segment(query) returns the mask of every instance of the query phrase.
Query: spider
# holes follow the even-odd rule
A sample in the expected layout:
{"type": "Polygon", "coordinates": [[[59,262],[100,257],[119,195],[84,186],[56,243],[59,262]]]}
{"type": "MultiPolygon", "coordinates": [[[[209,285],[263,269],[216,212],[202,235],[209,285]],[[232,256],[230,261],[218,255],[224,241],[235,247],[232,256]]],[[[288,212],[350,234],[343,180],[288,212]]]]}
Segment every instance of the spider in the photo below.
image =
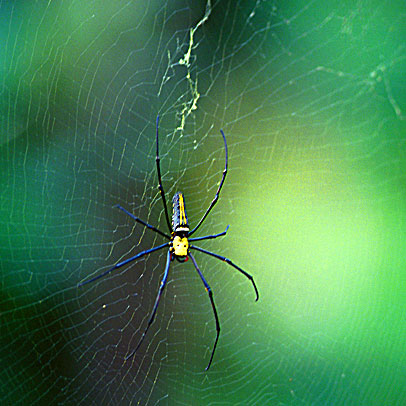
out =
{"type": "Polygon", "coordinates": [[[159,120],[159,115],[156,122],[156,163],[158,179],[158,185],[163,205],[166,221],[170,234],[164,232],[135,216],[120,205],[115,206],[140,224],[164,237],[169,241],[163,244],[141,252],[117,264],[104,272],[89,280],[81,282],[78,286],[82,286],[95,281],[141,257],[166,247],[168,248],[165,268],[153,309],[147,325],[137,346],[130,354],[125,357],[126,361],[132,357],[137,351],[141,345],[150,327],[154,320],[161,297],[167,282],[170,264],[175,259],[182,263],[187,261],[190,258],[208,294],[214,315],[216,326],[216,337],[206,371],[210,368],[212,362],[219,338],[220,330],[220,324],[211,289],[198,266],[194,257],[190,250],[194,250],[209,255],[225,262],[233,267],[250,280],[255,291],[257,302],[259,295],[256,285],[252,276],[248,273],[233,263],[230,259],[191,244],[190,242],[200,241],[215,238],[226,235],[229,225],[222,233],[190,238],[200,227],[218,200],[220,192],[226,176],[228,167],[228,152],[226,139],[223,130],[220,131],[224,141],[225,149],[225,168],[223,171],[221,180],[214,198],[211,202],[208,208],[196,226],[190,232],[190,229],[185,207],[184,195],[180,192],[175,193],[173,200],[173,204],[172,225],[170,224],[167,207],[166,199],[161,177],[158,136],[159,120]]]}

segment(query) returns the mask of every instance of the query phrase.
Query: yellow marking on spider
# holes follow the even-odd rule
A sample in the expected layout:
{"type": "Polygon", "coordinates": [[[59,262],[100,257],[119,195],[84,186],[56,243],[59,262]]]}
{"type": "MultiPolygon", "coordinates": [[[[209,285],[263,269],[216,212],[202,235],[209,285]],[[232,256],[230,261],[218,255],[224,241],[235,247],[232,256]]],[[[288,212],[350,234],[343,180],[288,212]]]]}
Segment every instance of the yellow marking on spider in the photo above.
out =
{"type": "Polygon", "coordinates": [[[173,251],[176,256],[183,257],[187,256],[188,252],[189,244],[188,239],[185,237],[175,236],[173,240],[173,251]]]}
{"type": "Polygon", "coordinates": [[[181,193],[179,196],[179,201],[180,219],[180,225],[186,225],[186,218],[184,204],[183,196],[181,193]]]}

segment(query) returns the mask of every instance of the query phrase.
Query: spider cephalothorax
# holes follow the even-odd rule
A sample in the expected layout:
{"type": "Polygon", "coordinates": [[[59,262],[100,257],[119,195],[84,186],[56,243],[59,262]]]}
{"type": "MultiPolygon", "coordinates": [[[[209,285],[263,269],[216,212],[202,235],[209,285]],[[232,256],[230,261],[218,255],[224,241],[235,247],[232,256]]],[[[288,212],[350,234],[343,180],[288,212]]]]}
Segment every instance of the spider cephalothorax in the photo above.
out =
{"type": "Polygon", "coordinates": [[[99,279],[113,271],[143,256],[164,248],[169,248],[167,252],[166,266],[156,299],[154,307],[147,325],[138,344],[135,348],[125,359],[127,360],[135,354],[145,338],[146,334],[154,319],[162,293],[167,283],[170,264],[175,257],[179,262],[185,262],[190,257],[197,272],[208,294],[213,311],[215,320],[217,333],[209,362],[206,368],[208,370],[212,362],[219,337],[220,329],[220,324],[211,289],[198,266],[194,257],[190,251],[192,249],[216,258],[225,262],[237,270],[251,281],[256,295],[256,300],[258,300],[258,291],[252,276],[242,269],[233,263],[230,259],[201,248],[190,244],[190,242],[212,239],[225,235],[228,229],[220,233],[198,237],[190,238],[201,225],[217,201],[227,173],[228,157],[226,137],[221,129],[220,131],[224,140],[225,150],[225,168],[215,196],[208,208],[195,227],[190,231],[188,220],[185,208],[184,197],[182,193],[178,192],[174,195],[173,204],[172,227],[170,223],[165,196],[162,184],[158,143],[158,127],[159,115],[156,122],[156,163],[159,188],[163,204],[165,217],[170,235],[149,224],[135,216],[124,208],[119,205],[116,206],[137,222],[166,238],[168,242],[141,252],[123,261],[118,263],[113,267],[90,279],[79,284],[81,286],[99,279]]]}
{"type": "Polygon", "coordinates": [[[188,258],[189,246],[188,238],[186,237],[182,237],[178,235],[174,235],[172,242],[172,245],[170,249],[174,257],[181,262],[185,262],[188,258]]]}

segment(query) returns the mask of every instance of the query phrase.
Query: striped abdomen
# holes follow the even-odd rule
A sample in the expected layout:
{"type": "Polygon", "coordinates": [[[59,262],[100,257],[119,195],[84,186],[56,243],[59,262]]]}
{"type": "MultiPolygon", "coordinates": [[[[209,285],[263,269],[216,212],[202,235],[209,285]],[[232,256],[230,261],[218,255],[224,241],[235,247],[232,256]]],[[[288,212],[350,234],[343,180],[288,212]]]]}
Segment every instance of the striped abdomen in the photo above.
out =
{"type": "Polygon", "coordinates": [[[186,213],[184,200],[183,193],[177,191],[173,198],[173,212],[172,221],[173,231],[176,232],[182,231],[187,232],[189,231],[188,219],[186,213]]]}

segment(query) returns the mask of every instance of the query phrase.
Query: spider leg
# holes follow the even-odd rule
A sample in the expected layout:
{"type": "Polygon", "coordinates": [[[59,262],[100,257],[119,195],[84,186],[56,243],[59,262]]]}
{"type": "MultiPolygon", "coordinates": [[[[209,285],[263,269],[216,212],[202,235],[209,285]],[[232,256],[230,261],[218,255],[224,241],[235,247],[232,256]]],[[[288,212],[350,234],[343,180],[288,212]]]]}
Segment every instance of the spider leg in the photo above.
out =
{"type": "Polygon", "coordinates": [[[156,160],[157,172],[159,184],[159,188],[164,208],[167,225],[170,232],[172,231],[171,224],[169,220],[167,206],[164,189],[163,189],[161,176],[160,165],[159,149],[158,142],[158,132],[159,116],[158,114],[156,121],[156,160]]]}
{"type": "Polygon", "coordinates": [[[205,219],[213,207],[216,203],[218,199],[220,191],[222,187],[227,173],[228,165],[228,152],[226,139],[223,130],[220,130],[224,140],[225,148],[225,168],[223,171],[222,178],[221,180],[215,196],[210,205],[201,219],[197,225],[189,232],[189,236],[190,236],[198,229],[205,219]]]}
{"type": "Polygon", "coordinates": [[[168,250],[167,259],[164,275],[160,285],[159,291],[156,298],[155,304],[146,328],[138,344],[134,350],[127,356],[125,357],[125,361],[126,361],[132,357],[137,351],[141,345],[146,335],[146,334],[154,320],[159,303],[162,293],[165,287],[167,282],[168,274],[169,269],[171,260],[171,255],[170,250],[168,250]]]}
{"type": "Polygon", "coordinates": [[[168,239],[172,238],[166,234],[155,227],[151,225],[150,225],[126,210],[126,209],[121,206],[117,204],[115,207],[116,207],[123,211],[137,222],[150,229],[154,231],[168,239]]]}
{"type": "Polygon", "coordinates": [[[215,319],[216,325],[216,329],[217,333],[215,341],[209,362],[206,368],[205,369],[206,371],[210,368],[213,358],[218,341],[220,332],[220,325],[218,316],[216,308],[214,303],[212,291],[199,268],[192,254],[188,253],[202,281],[209,296],[215,319]]]}
{"type": "Polygon", "coordinates": [[[113,267],[107,270],[93,278],[89,280],[82,282],[78,284],[78,287],[88,284],[97,280],[105,276],[111,272],[137,259],[145,255],[153,252],[165,247],[169,245],[169,243],[166,243],[161,245],[141,252],[132,257],[121,262],[117,264],[113,267]]]}
{"type": "Polygon", "coordinates": [[[188,241],[197,241],[209,239],[213,239],[218,237],[221,236],[226,235],[227,231],[228,231],[229,225],[228,225],[225,230],[221,233],[212,235],[202,236],[204,237],[189,238],[188,241]]]}
{"type": "Polygon", "coordinates": [[[248,278],[251,281],[255,291],[256,295],[256,300],[257,302],[259,298],[259,294],[256,285],[252,276],[248,273],[236,265],[229,259],[204,249],[200,248],[199,247],[190,245],[190,248],[196,250],[214,257],[219,259],[225,262],[233,267],[248,278]]]}

